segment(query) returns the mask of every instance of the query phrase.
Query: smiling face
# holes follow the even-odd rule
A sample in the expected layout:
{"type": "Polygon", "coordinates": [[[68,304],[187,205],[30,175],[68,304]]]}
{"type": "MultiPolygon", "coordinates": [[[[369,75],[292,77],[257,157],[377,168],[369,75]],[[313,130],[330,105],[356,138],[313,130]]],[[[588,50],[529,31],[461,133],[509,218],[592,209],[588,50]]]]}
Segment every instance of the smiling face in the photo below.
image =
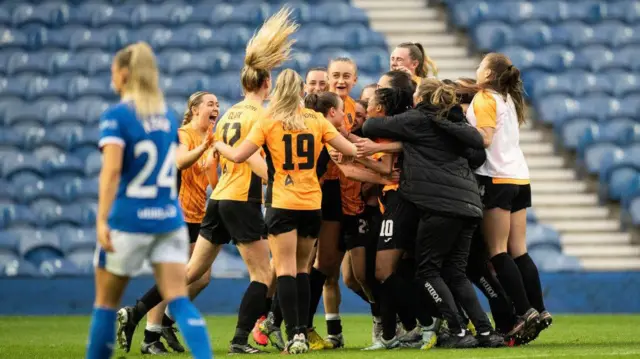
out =
{"type": "Polygon", "coordinates": [[[390,70],[399,70],[405,68],[411,71],[411,73],[415,75],[417,66],[418,66],[418,61],[412,60],[410,56],[410,52],[408,48],[396,47],[393,51],[390,56],[390,70]]]}
{"type": "Polygon", "coordinates": [[[305,92],[308,94],[318,93],[323,92],[327,90],[328,81],[328,77],[327,72],[318,70],[313,70],[315,71],[310,71],[307,75],[305,86],[305,92]]]}
{"type": "Polygon", "coordinates": [[[329,67],[329,90],[339,95],[343,99],[347,98],[356,83],[357,79],[356,69],[353,63],[345,61],[333,61],[329,67]]]}
{"type": "Polygon", "coordinates": [[[219,115],[219,104],[218,100],[216,96],[212,94],[205,94],[202,98],[202,102],[196,106],[192,109],[194,118],[195,119],[194,124],[199,127],[205,129],[214,124],[217,119],[219,115]]]}

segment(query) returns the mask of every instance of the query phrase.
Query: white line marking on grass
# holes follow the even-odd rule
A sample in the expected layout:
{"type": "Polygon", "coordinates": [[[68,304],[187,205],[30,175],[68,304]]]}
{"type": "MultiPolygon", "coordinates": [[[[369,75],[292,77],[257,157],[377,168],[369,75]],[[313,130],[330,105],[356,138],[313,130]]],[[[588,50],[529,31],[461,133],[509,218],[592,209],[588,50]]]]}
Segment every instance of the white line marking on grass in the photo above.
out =
{"type": "Polygon", "coordinates": [[[486,356],[477,357],[473,356],[464,358],[469,359],[499,359],[508,358],[512,359],[527,358],[535,358],[558,357],[602,357],[623,356],[640,355],[640,351],[624,351],[626,352],[602,353],[573,353],[575,354],[567,353],[559,354],[555,353],[545,354],[539,354],[517,355],[495,356],[488,357],[486,356]]]}

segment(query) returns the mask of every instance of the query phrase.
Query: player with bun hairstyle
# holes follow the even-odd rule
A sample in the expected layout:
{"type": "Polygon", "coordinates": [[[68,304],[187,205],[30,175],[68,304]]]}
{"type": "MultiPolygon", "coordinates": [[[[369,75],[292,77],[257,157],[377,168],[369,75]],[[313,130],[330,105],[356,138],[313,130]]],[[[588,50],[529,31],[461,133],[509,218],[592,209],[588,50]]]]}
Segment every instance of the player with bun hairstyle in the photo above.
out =
{"type": "Polygon", "coordinates": [[[540,331],[549,327],[552,322],[552,315],[545,309],[538,269],[527,252],[526,239],[526,208],[531,207],[531,192],[528,167],[519,144],[519,126],[525,122],[525,108],[524,91],[519,69],[515,67],[507,56],[499,53],[490,53],[484,57],[477,71],[477,83],[481,90],[475,97],[467,112],[468,121],[477,127],[483,136],[487,157],[485,164],[476,170],[480,184],[484,189],[484,211],[483,230],[492,264],[500,282],[513,302],[518,318],[514,327],[506,334],[517,343],[528,342],[536,338],[540,331]]]}
{"type": "MultiPolygon", "coordinates": [[[[176,158],[179,121],[167,108],[159,83],[159,73],[154,53],[148,44],[140,42],[128,46],[116,53],[112,66],[112,84],[123,100],[108,108],[100,118],[100,145],[103,155],[103,164],[100,172],[98,210],[96,225],[98,244],[95,257],[96,294],[86,354],[86,358],[111,358],[117,334],[114,326],[117,316],[116,310],[129,278],[141,268],[146,258],[151,262],[160,292],[174,315],[194,358],[211,359],[212,353],[205,321],[188,298],[185,282],[185,267],[188,257],[188,234],[178,200],[176,158]]],[[[131,335],[127,337],[118,332],[118,342],[129,351],[133,330],[131,335]]]]}
{"type": "MultiPolygon", "coordinates": [[[[219,113],[219,105],[216,95],[203,91],[198,91],[190,96],[183,118],[182,126],[178,131],[179,145],[176,151],[176,161],[179,172],[178,183],[178,196],[188,229],[192,252],[199,233],[200,224],[205,214],[206,200],[206,191],[208,184],[214,189],[218,181],[216,168],[217,164],[207,169],[205,161],[210,148],[213,143],[213,127],[219,113]]],[[[147,325],[145,329],[141,350],[144,354],[159,354],[168,352],[159,338],[164,338],[169,346],[176,352],[184,352],[184,348],[175,334],[174,323],[170,317],[164,313],[166,305],[162,304],[154,306],[161,296],[156,285],[143,295],[137,302],[135,306],[122,308],[118,313],[123,324],[130,322],[123,320],[125,316],[130,318],[131,324],[135,323],[143,317],[147,309],[151,309],[147,315],[147,325]]],[[[210,271],[206,271],[199,279],[192,283],[188,287],[190,297],[194,297],[206,287],[210,280],[210,271]]],[[[124,335],[126,325],[119,328],[124,335]]],[[[123,348],[129,349],[123,342],[123,348]]]]}
{"type": "Polygon", "coordinates": [[[265,219],[268,228],[269,244],[277,277],[277,293],[286,326],[288,341],[284,352],[295,354],[307,352],[309,348],[306,337],[309,311],[309,287],[308,258],[320,231],[322,194],[316,172],[317,160],[324,143],[330,143],[333,147],[349,156],[356,156],[356,147],[338,133],[334,126],[326,120],[322,114],[301,107],[303,91],[303,80],[294,70],[286,69],[278,77],[265,115],[253,128],[245,140],[235,148],[216,141],[215,148],[223,156],[236,163],[242,163],[263,146],[269,167],[269,178],[265,204],[267,208],[265,219]]]}
{"type": "Polygon", "coordinates": [[[430,76],[437,76],[438,72],[438,69],[434,61],[426,54],[423,46],[420,43],[406,42],[397,46],[390,55],[390,62],[391,70],[398,70],[406,72],[410,74],[415,82],[420,84],[421,80],[430,76]]]}

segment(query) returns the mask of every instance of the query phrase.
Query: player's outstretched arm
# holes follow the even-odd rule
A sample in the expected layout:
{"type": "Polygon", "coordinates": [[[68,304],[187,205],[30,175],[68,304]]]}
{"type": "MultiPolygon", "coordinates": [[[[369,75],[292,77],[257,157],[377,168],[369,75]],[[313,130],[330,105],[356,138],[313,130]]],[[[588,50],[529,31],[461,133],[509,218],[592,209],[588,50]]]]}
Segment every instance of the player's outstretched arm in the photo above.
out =
{"type": "Polygon", "coordinates": [[[242,163],[246,161],[255,153],[259,150],[259,147],[251,141],[244,140],[235,148],[228,145],[220,141],[215,143],[215,150],[223,156],[229,160],[235,163],[242,163]]]}
{"type": "Polygon", "coordinates": [[[103,162],[99,178],[98,209],[96,221],[96,230],[99,243],[104,250],[108,252],[113,251],[109,237],[107,222],[109,214],[116,196],[117,191],[121,175],[122,163],[124,148],[118,144],[106,144],[102,147],[103,157],[103,162]]]}
{"type": "Polygon", "coordinates": [[[355,157],[357,154],[357,149],[355,145],[348,140],[342,135],[339,134],[330,140],[328,142],[331,146],[344,155],[350,157],[355,157]]]}

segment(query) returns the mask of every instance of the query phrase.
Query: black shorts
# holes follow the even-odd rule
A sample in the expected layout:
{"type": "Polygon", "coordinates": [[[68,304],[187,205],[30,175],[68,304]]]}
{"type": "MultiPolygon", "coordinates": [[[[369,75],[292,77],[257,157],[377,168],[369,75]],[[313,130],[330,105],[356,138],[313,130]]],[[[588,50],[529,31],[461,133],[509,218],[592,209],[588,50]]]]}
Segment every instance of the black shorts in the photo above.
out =
{"type": "Polygon", "coordinates": [[[196,242],[199,235],[201,223],[190,223],[186,222],[187,227],[190,241],[192,244],[196,242]]]}
{"type": "Polygon", "coordinates": [[[207,206],[205,215],[200,228],[200,235],[209,241],[215,244],[240,243],[248,243],[263,239],[265,230],[265,224],[260,203],[228,200],[209,200],[207,206]]]}
{"type": "Polygon", "coordinates": [[[265,218],[268,235],[277,235],[289,232],[296,229],[298,237],[307,237],[317,239],[319,234],[322,219],[321,210],[294,210],[274,208],[267,208],[265,218]]]}
{"type": "Polygon", "coordinates": [[[414,248],[418,225],[420,219],[418,210],[414,204],[402,198],[397,191],[388,191],[384,193],[383,202],[385,210],[382,216],[378,238],[377,247],[378,251],[390,249],[401,249],[407,252],[412,252],[414,248]]]}
{"type": "Polygon", "coordinates": [[[341,223],[341,236],[339,242],[339,247],[341,251],[347,251],[359,247],[367,247],[372,241],[372,233],[378,228],[379,222],[379,209],[371,206],[366,206],[363,212],[357,215],[343,215],[341,223]]]}
{"type": "Polygon", "coordinates": [[[322,202],[321,206],[322,210],[322,220],[327,221],[334,221],[339,222],[342,218],[342,210],[341,195],[340,182],[337,180],[325,180],[322,186],[322,202]]]}
{"type": "Polygon", "coordinates": [[[529,184],[524,185],[510,184],[497,184],[493,183],[492,178],[483,176],[477,176],[483,203],[485,210],[488,210],[498,208],[509,211],[512,213],[531,207],[532,202],[531,195],[531,188],[529,184]]]}

